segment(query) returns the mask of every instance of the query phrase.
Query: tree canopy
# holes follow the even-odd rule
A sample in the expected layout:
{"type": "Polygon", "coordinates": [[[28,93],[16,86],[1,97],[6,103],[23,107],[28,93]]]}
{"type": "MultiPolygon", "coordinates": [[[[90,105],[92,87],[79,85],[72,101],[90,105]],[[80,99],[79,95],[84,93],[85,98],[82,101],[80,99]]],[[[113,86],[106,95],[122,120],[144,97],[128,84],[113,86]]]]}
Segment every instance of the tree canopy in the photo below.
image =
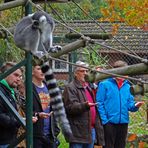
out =
{"type": "Polygon", "coordinates": [[[101,7],[101,13],[103,16],[98,20],[105,21],[111,21],[109,22],[118,21],[125,22],[127,24],[132,26],[136,26],[146,30],[148,29],[147,27],[148,23],[148,5],[147,0],[108,0],[106,1],[106,5],[105,7],[101,7]]]}
{"type": "MultiPolygon", "coordinates": [[[[114,22],[118,21],[120,22],[124,22],[128,25],[135,26],[140,28],[144,30],[148,30],[148,5],[147,0],[84,0],[78,1],[74,2],[71,1],[67,3],[56,3],[46,4],[46,9],[56,17],[59,19],[55,14],[56,10],[60,15],[63,20],[82,20],[86,19],[89,20],[92,18],[98,21],[98,22],[105,21],[114,22]],[[50,8],[52,7],[53,9],[50,8]]],[[[0,14],[0,20],[1,24],[7,28],[8,27],[14,26],[21,18],[25,13],[21,6],[19,7],[10,9],[10,10],[1,11],[0,14]]],[[[15,48],[13,44],[14,44],[12,39],[9,40],[9,41],[1,39],[0,42],[0,54],[3,55],[9,55],[10,60],[13,56],[17,57],[21,57],[16,55],[18,54],[8,54],[6,53],[11,51],[7,49],[9,47],[8,46],[7,42],[11,41],[10,46],[15,48]],[[5,51],[8,50],[7,52],[5,51]]],[[[115,24],[114,23],[113,30],[113,34],[117,32],[119,26],[115,24]]],[[[39,4],[44,10],[45,8],[45,4],[44,3],[40,4],[39,4]]],[[[1,57],[6,59],[4,60],[8,59],[4,56],[1,57]]],[[[37,10],[33,8],[33,12],[37,10]]]]}

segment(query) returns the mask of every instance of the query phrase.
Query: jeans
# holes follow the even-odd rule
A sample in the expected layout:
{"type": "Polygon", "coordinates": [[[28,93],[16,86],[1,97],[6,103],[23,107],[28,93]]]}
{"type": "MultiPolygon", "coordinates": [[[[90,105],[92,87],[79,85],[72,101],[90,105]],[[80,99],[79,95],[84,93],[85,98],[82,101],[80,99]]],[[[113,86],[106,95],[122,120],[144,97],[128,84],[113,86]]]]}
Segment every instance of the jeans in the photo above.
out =
{"type": "Polygon", "coordinates": [[[94,148],[94,146],[96,135],[94,127],[91,132],[92,132],[92,143],[70,143],[70,144],[69,148],[94,148]]]}
{"type": "Polygon", "coordinates": [[[0,145],[0,148],[7,148],[9,144],[4,144],[6,145],[0,145]]]}

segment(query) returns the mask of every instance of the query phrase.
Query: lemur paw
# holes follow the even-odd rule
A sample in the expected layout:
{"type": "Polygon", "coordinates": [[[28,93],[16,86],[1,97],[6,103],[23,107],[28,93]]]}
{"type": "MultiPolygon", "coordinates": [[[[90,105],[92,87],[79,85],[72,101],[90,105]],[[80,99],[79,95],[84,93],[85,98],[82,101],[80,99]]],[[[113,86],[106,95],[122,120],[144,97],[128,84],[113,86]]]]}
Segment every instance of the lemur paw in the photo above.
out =
{"type": "Polygon", "coordinates": [[[62,47],[58,45],[51,47],[49,51],[52,52],[57,52],[63,49],[62,48],[62,47]]]}
{"type": "Polygon", "coordinates": [[[39,52],[33,53],[33,55],[40,59],[45,55],[47,54],[41,51],[37,51],[39,52]]]}

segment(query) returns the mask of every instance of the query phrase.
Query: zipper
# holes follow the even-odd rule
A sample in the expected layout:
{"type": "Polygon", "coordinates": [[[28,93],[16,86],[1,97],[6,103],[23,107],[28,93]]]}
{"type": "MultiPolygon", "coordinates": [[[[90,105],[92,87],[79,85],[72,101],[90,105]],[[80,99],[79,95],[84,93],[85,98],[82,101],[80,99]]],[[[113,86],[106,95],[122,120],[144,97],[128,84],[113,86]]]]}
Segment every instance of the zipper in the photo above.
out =
{"type": "Polygon", "coordinates": [[[121,95],[119,87],[118,90],[119,88],[119,93],[120,105],[120,112],[119,123],[121,123],[121,95]]]}
{"type": "Polygon", "coordinates": [[[121,88],[122,90],[124,83],[125,85],[125,81],[124,81],[121,87],[120,86],[120,90],[118,87],[119,90],[119,94],[120,102],[120,114],[119,123],[121,123],[121,107],[122,103],[121,98],[121,88]]]}

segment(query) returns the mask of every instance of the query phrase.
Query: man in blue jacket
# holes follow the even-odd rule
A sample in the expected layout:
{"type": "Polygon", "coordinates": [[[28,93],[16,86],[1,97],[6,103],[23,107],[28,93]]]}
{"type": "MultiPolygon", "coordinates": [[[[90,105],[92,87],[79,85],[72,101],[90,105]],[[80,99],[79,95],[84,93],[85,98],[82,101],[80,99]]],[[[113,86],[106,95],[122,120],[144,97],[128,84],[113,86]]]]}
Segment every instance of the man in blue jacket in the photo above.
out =
{"type": "MultiPolygon", "coordinates": [[[[98,112],[99,112],[101,117],[103,126],[104,128],[105,140],[105,144],[104,148],[125,148],[126,143],[126,139],[128,128],[129,119],[129,115],[128,111],[134,112],[138,110],[139,108],[143,103],[144,102],[135,102],[133,97],[130,91],[130,85],[128,81],[123,78],[115,77],[114,78],[110,78],[103,81],[99,83],[96,98],[97,102],[99,102],[98,108],[98,112]]],[[[116,61],[114,64],[114,68],[119,67],[127,66],[127,63],[123,61],[116,61]]]]}

